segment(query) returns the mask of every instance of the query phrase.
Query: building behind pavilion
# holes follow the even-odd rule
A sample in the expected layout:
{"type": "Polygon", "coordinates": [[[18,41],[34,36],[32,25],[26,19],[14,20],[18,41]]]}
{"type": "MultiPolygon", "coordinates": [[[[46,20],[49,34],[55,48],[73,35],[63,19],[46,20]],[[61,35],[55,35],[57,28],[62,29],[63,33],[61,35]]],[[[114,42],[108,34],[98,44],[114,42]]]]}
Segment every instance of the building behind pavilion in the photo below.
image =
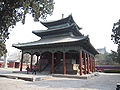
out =
{"type": "Polygon", "coordinates": [[[95,55],[98,54],[98,53],[95,48],[91,44],[88,36],[85,36],[79,31],[83,28],[81,28],[77,25],[73,19],[72,15],[69,15],[68,17],[60,19],[60,20],[49,22],[41,22],[46,28],[47,26],[47,30],[38,30],[31,32],[40,37],[40,40],[26,43],[13,44],[13,47],[20,49],[22,52],[21,60],[21,64],[20,71],[22,71],[23,57],[25,53],[29,53],[31,56],[31,61],[30,68],[32,71],[33,62],[32,64],[33,59],[33,55],[36,55],[37,57],[36,64],[40,72],[44,72],[45,71],[50,73],[65,74],[78,74],[82,75],[83,74],[87,74],[91,72],[95,72],[95,55]]]}

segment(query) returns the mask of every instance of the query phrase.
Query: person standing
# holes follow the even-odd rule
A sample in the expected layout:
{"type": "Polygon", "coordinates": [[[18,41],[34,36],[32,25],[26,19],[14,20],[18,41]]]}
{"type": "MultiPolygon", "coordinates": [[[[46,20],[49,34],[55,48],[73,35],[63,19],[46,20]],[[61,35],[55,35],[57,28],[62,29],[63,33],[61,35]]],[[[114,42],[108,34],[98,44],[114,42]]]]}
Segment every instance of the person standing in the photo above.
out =
{"type": "Polygon", "coordinates": [[[29,66],[28,64],[26,70],[27,70],[27,74],[30,74],[28,73],[30,69],[29,66]]]}

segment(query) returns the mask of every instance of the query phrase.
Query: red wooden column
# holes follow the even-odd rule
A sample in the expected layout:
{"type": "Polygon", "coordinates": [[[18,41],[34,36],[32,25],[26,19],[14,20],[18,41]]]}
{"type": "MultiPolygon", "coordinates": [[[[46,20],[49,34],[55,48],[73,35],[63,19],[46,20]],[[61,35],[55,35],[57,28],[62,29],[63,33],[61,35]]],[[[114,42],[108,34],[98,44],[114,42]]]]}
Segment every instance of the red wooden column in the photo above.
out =
{"type": "Polygon", "coordinates": [[[84,69],[84,74],[87,74],[86,67],[86,53],[84,53],[84,67],[85,71],[84,69]]]}
{"type": "Polygon", "coordinates": [[[39,57],[38,55],[37,58],[37,64],[38,66],[39,57]]]}
{"type": "Polygon", "coordinates": [[[82,75],[82,51],[80,51],[79,62],[79,63],[80,75],[82,75]]]}
{"type": "Polygon", "coordinates": [[[90,73],[92,70],[92,61],[90,56],[89,57],[90,68],[90,73]]]}
{"type": "Polygon", "coordinates": [[[22,52],[21,58],[20,69],[20,71],[22,71],[23,61],[23,56],[24,54],[22,52]]]}
{"type": "Polygon", "coordinates": [[[89,61],[89,55],[87,55],[87,68],[88,74],[90,72],[89,61]]]}
{"type": "Polygon", "coordinates": [[[66,63],[65,52],[63,52],[63,73],[66,74],[66,63]]]}
{"type": "Polygon", "coordinates": [[[94,59],[92,59],[92,62],[93,66],[92,64],[93,68],[93,73],[94,71],[94,59]]]}
{"type": "Polygon", "coordinates": [[[41,71],[41,65],[42,55],[40,53],[39,64],[39,71],[41,71]]]}
{"type": "Polygon", "coordinates": [[[94,72],[93,68],[94,70],[94,63],[93,58],[92,56],[91,61],[92,67],[91,65],[92,69],[92,72],[94,72]]]}
{"type": "Polygon", "coordinates": [[[31,59],[30,66],[30,71],[32,71],[32,67],[33,55],[31,55],[31,59]]]}
{"type": "Polygon", "coordinates": [[[96,64],[95,66],[95,58],[93,58],[94,64],[93,62],[94,66],[94,70],[93,68],[94,72],[96,71],[95,68],[96,64]]]}
{"type": "Polygon", "coordinates": [[[54,73],[54,53],[52,53],[52,73],[54,73]]]}

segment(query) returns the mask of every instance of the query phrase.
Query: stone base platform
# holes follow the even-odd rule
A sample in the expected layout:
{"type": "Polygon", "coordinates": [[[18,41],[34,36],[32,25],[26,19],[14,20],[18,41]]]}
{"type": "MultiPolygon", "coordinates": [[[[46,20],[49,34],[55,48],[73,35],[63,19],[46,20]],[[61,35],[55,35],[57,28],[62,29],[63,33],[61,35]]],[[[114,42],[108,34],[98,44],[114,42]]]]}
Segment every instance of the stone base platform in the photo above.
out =
{"type": "Polygon", "coordinates": [[[14,73],[16,74],[13,73],[11,74],[0,74],[0,77],[4,77],[12,79],[19,79],[27,81],[39,81],[48,79],[52,77],[53,76],[42,75],[38,76],[38,75],[24,74],[16,73],[18,74],[14,73]]]}
{"type": "Polygon", "coordinates": [[[81,75],[74,75],[62,74],[54,74],[51,76],[56,77],[69,78],[82,79],[88,79],[92,78],[96,76],[99,76],[99,73],[95,72],[95,73],[83,75],[79,76],[81,75]]]}
{"type": "Polygon", "coordinates": [[[12,79],[19,79],[27,81],[35,81],[48,80],[54,80],[55,76],[57,79],[57,77],[62,78],[66,78],[70,79],[68,78],[79,79],[88,79],[92,78],[96,76],[100,76],[99,75],[98,73],[94,73],[80,76],[79,75],[75,75],[61,74],[56,74],[42,75],[39,73],[37,75],[31,74],[32,73],[27,74],[23,72],[19,72],[21,71],[17,72],[16,72],[8,74],[0,74],[0,77],[4,77],[12,79]]]}

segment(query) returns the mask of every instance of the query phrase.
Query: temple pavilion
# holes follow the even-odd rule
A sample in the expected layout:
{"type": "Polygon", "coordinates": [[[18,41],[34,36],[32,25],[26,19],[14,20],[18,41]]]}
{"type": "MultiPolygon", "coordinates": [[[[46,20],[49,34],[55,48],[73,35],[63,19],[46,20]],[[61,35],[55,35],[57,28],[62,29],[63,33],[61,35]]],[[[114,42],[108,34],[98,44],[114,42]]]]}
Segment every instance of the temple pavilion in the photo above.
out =
{"type": "Polygon", "coordinates": [[[82,28],[79,27],[75,22],[71,14],[67,17],[59,20],[48,22],[41,22],[46,28],[47,26],[47,30],[38,30],[31,32],[34,34],[40,37],[41,38],[37,41],[30,42],[26,43],[13,44],[13,47],[20,49],[22,52],[20,64],[20,71],[22,71],[23,61],[24,54],[29,53],[31,56],[30,68],[32,71],[33,65],[33,55],[36,55],[37,57],[36,64],[39,70],[39,72],[45,72],[45,71],[53,74],[73,74],[73,75],[77,74],[81,75],[83,74],[87,74],[91,72],[95,72],[95,55],[98,54],[98,53],[95,48],[91,44],[88,36],[84,36],[80,31],[82,28]]]}

